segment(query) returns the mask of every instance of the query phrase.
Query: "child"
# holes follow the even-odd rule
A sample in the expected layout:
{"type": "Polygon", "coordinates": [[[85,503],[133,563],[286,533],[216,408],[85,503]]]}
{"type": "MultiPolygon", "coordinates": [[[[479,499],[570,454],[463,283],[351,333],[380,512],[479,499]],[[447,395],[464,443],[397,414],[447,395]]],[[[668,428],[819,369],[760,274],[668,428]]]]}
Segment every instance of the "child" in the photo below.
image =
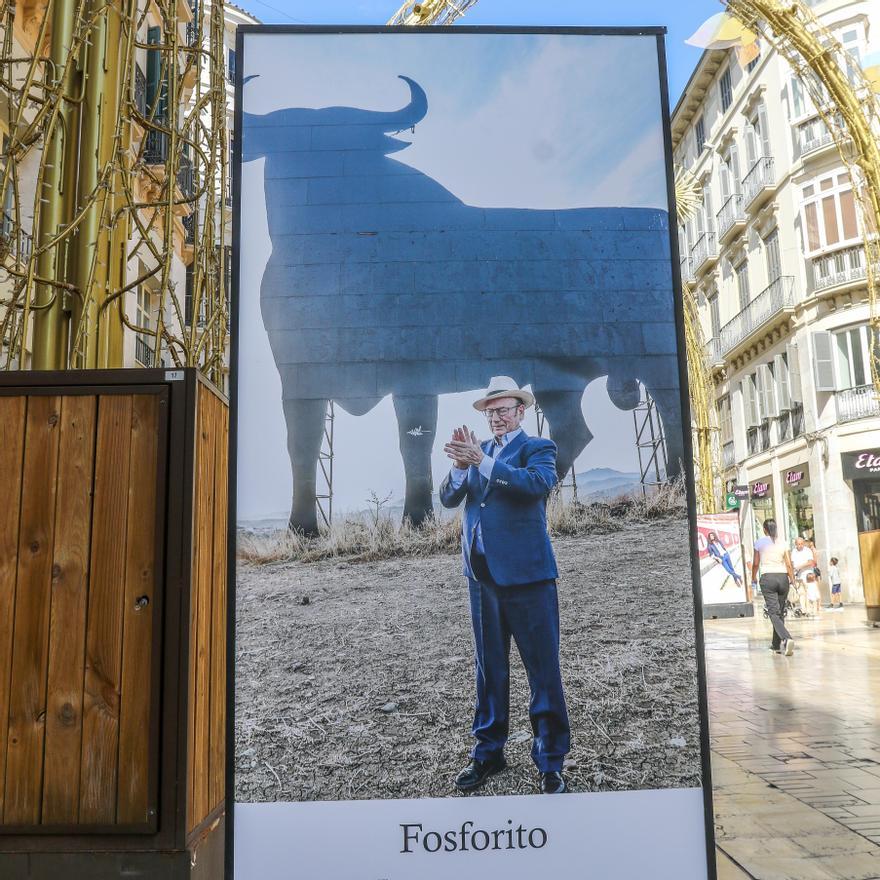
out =
{"type": "Polygon", "coordinates": [[[838,560],[835,556],[830,559],[829,576],[829,580],[831,584],[831,600],[832,610],[843,610],[842,601],[842,595],[841,578],[838,566],[838,560]]]}
{"type": "Polygon", "coordinates": [[[818,616],[820,612],[820,594],[818,581],[814,572],[811,570],[805,575],[807,613],[814,616],[818,616]]]}

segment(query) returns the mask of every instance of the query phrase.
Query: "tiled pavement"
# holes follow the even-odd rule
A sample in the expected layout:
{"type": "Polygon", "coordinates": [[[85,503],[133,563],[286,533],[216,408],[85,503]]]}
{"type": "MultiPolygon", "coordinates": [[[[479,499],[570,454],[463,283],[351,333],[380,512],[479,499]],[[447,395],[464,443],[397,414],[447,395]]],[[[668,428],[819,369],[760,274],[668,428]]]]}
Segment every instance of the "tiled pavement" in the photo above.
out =
{"type": "Polygon", "coordinates": [[[864,608],[848,608],[843,612],[825,612],[816,620],[789,620],[797,649],[791,658],[769,652],[770,623],[762,617],[760,606],[754,620],[706,621],[706,639],[719,880],[880,880],[880,630],[866,626],[864,608]]]}

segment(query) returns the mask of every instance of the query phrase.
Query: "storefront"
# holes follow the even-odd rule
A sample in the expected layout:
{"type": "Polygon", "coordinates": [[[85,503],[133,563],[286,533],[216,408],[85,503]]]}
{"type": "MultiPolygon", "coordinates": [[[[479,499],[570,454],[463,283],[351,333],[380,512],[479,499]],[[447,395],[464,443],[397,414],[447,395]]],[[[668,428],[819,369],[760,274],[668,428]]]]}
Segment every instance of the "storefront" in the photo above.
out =
{"type": "Polygon", "coordinates": [[[753,522],[753,534],[757,540],[763,533],[763,523],[768,519],[775,518],[773,492],[773,477],[769,476],[753,481],[750,485],[751,506],[753,522]]]}
{"type": "Polygon", "coordinates": [[[868,620],[880,621],[880,448],[841,453],[843,478],[852,483],[859,543],[860,563],[868,620]]]}
{"type": "Polygon", "coordinates": [[[785,527],[785,535],[791,547],[798,536],[810,541],[815,541],[815,534],[813,506],[810,494],[810,478],[808,465],[804,464],[788,470],[783,473],[784,508],[786,520],[785,527]]]}

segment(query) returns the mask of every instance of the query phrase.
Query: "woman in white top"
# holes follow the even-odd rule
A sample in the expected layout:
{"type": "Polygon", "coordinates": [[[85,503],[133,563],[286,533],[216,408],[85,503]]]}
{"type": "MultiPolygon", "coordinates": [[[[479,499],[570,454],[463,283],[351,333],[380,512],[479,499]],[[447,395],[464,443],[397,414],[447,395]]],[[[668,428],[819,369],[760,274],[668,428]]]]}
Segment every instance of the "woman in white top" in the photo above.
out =
{"type": "Polygon", "coordinates": [[[755,543],[752,570],[752,581],[754,586],[760,568],[760,585],[767,611],[773,627],[771,650],[791,657],[794,647],[793,640],[784,623],[783,616],[789,590],[794,581],[794,574],[790,555],[787,544],[778,538],[777,523],[772,519],[767,519],[763,525],[764,536],[755,543]]]}

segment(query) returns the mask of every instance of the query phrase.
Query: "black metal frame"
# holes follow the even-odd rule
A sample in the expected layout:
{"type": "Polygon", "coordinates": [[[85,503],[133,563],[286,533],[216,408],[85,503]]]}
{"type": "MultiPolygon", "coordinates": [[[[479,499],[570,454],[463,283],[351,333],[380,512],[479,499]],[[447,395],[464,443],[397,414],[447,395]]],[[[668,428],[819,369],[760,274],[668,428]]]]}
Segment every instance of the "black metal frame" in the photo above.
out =
{"type": "MultiPolygon", "coordinates": [[[[147,369],[0,372],[0,396],[34,395],[153,394],[160,395],[160,429],[163,433],[158,465],[156,573],[153,644],[153,676],[151,749],[157,763],[150,782],[150,800],[157,810],[154,823],[143,825],[6,826],[0,829],[0,865],[17,852],[49,858],[58,853],[75,878],[99,876],[96,861],[77,862],[72,853],[93,859],[95,853],[157,852],[186,854],[188,840],[186,821],[187,714],[190,562],[192,551],[192,529],[193,497],[184,488],[193,485],[195,452],[195,404],[197,383],[202,380],[194,369],[179,370],[147,369]]],[[[13,865],[9,876],[18,876],[13,865]]]]}
{"type": "MultiPolygon", "coordinates": [[[[239,329],[240,263],[242,87],[245,64],[245,36],[264,34],[354,34],[403,33],[427,36],[438,34],[534,34],[600,36],[655,36],[657,45],[666,174],[671,265],[679,372],[680,397],[685,465],[693,463],[693,440],[689,428],[691,422],[684,325],[683,297],[678,244],[670,115],[665,48],[666,27],[563,27],[447,26],[420,28],[397,26],[239,25],[236,34],[236,53],[233,164],[233,276],[231,317],[229,510],[228,585],[228,638],[227,741],[226,878],[233,880],[234,849],[234,773],[235,731],[234,723],[236,566],[235,561],[239,329]]],[[[702,779],[707,867],[707,880],[717,880],[714,828],[703,613],[696,520],[696,492],[692,471],[685,467],[685,480],[690,531],[691,571],[694,604],[693,613],[699,697],[702,779]]]]}

